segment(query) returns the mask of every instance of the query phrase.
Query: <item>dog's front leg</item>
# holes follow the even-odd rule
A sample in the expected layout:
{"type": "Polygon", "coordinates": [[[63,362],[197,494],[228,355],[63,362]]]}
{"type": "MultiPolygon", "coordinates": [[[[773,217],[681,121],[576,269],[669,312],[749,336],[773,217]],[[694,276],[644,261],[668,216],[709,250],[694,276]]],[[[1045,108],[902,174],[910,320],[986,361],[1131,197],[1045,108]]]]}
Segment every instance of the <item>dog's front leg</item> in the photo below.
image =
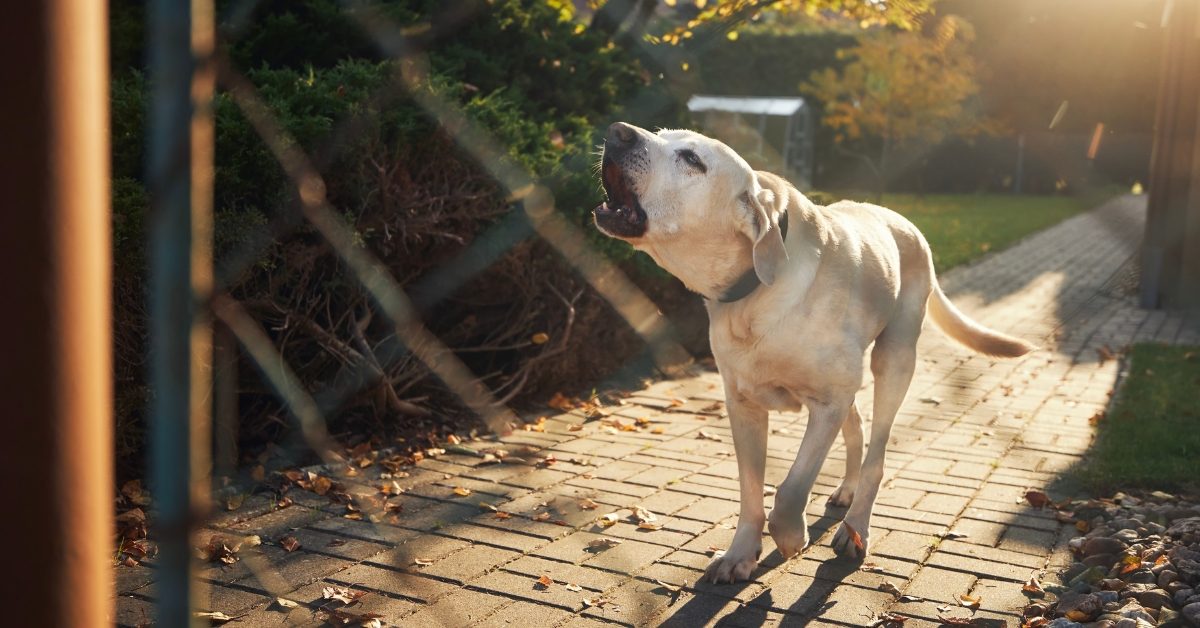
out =
{"type": "Polygon", "coordinates": [[[809,417],[802,442],[795,461],[786,478],[779,486],[769,521],[769,531],[781,554],[786,559],[799,554],[809,542],[805,513],[813,485],[837,434],[849,411],[853,401],[852,397],[843,401],[809,404],[809,417]]]}
{"type": "Polygon", "coordinates": [[[768,425],[768,414],[767,410],[744,401],[733,399],[733,395],[728,395],[726,404],[729,414],[739,472],[740,504],[739,518],[733,541],[724,555],[714,559],[707,569],[703,579],[716,583],[748,580],[757,564],[762,544],[762,532],[765,522],[764,497],[764,480],[768,425]]]}

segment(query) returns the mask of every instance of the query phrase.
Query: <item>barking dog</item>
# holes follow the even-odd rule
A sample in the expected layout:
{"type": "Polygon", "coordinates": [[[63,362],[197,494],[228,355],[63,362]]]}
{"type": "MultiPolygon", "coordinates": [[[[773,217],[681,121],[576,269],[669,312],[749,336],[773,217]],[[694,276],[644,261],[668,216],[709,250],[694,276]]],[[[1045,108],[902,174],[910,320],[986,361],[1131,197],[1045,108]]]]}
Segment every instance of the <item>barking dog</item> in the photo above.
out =
{"type": "Polygon", "coordinates": [[[704,578],[714,582],[747,580],[758,561],[764,524],[785,559],[798,554],[808,543],[805,509],[816,477],[840,428],[847,447],[845,476],[829,502],[849,507],[832,543],[839,554],[862,558],[868,549],[872,511],[881,482],[890,429],[914,374],[916,345],[927,309],[934,323],[951,338],[980,353],[1013,358],[1033,350],[1028,343],[981,326],[958,311],[937,284],[928,244],[917,228],[899,214],[871,204],[843,201],[823,208],[812,203],[781,177],[756,171],[724,143],[690,131],[665,130],[654,133],[618,121],[606,132],[601,173],[608,200],[593,211],[596,225],[605,234],[628,241],[704,298],[710,319],[710,342],[724,385],[739,470],[740,518],[730,549],[709,566],[704,578]],[[763,489],[769,410],[798,410],[807,405],[810,416],[797,458],[778,490],[769,519],[764,512],[763,489]],[[873,343],[870,365],[874,378],[874,415],[865,458],[863,430],[854,397],[862,382],[864,354],[873,343]]]}

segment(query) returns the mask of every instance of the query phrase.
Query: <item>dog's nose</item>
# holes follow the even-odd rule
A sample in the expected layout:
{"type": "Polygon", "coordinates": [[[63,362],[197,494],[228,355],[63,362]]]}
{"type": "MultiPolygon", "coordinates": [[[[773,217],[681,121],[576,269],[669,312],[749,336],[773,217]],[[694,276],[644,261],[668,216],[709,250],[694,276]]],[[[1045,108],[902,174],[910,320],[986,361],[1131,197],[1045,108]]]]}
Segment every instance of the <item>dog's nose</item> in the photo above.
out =
{"type": "Polygon", "coordinates": [[[606,137],[606,143],[613,147],[626,147],[634,143],[637,138],[637,133],[634,127],[623,122],[614,122],[608,129],[606,137]]]}

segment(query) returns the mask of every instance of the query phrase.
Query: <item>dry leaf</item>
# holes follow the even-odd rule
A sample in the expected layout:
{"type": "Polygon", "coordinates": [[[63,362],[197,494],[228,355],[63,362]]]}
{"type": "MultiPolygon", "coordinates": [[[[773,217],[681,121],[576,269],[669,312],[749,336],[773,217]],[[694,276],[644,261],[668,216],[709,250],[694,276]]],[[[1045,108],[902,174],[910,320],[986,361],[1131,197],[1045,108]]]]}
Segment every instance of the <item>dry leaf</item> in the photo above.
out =
{"type": "Polygon", "coordinates": [[[143,488],[140,480],[136,480],[125,481],[120,490],[122,495],[131,503],[137,506],[148,506],[151,501],[149,493],[143,488]]]}
{"type": "Polygon", "coordinates": [[[928,397],[919,398],[919,402],[931,404],[937,406],[941,404],[943,400],[935,396],[928,397]]]}
{"type": "Polygon", "coordinates": [[[471,495],[472,491],[470,489],[459,486],[453,488],[452,492],[456,495],[465,497],[471,495]]]}
{"type": "Polygon", "coordinates": [[[663,529],[663,524],[659,523],[654,523],[648,522],[642,521],[644,522],[639,522],[637,527],[641,529],[654,531],[663,529]]]}
{"type": "Polygon", "coordinates": [[[548,575],[542,574],[535,583],[545,589],[549,588],[549,587],[555,583],[553,581],[548,575]]]}
{"type": "Polygon", "coordinates": [[[432,560],[420,558],[416,558],[413,562],[418,566],[424,567],[425,566],[430,566],[434,563],[432,560]]]}
{"type": "Polygon", "coordinates": [[[875,622],[871,625],[874,627],[890,627],[899,625],[901,626],[907,621],[908,617],[892,613],[885,612],[879,615],[875,622]]]}
{"type": "Polygon", "coordinates": [[[769,485],[764,485],[764,496],[772,496],[777,494],[777,488],[773,486],[769,485]]]}
{"type": "Polygon", "coordinates": [[[223,624],[237,619],[219,611],[211,612],[206,612],[198,611],[194,613],[195,618],[207,619],[211,622],[219,624],[223,624]]]}
{"type": "Polygon", "coordinates": [[[1051,503],[1051,500],[1045,492],[1038,490],[1030,490],[1025,493],[1025,500],[1035,508],[1041,508],[1051,503]]]}
{"type": "Polygon", "coordinates": [[[511,518],[511,514],[507,512],[501,511],[497,511],[494,515],[495,519],[505,520],[511,518]]]}
{"type": "Polygon", "coordinates": [[[1022,588],[1023,592],[1039,596],[1044,595],[1045,591],[1041,585],[1038,578],[1038,574],[1036,572],[1031,575],[1022,588]]]}
{"type": "Polygon", "coordinates": [[[331,585],[322,588],[322,598],[329,600],[335,600],[347,605],[352,605],[366,595],[367,591],[354,591],[346,587],[331,585]]]}
{"type": "Polygon", "coordinates": [[[290,553],[301,547],[301,543],[293,536],[285,536],[279,542],[280,546],[290,553]]]}
{"type": "Polygon", "coordinates": [[[720,442],[721,440],[719,437],[712,434],[703,429],[698,431],[697,439],[706,440],[710,440],[720,442]]]}
{"type": "Polygon", "coordinates": [[[287,599],[286,598],[278,597],[275,601],[278,606],[289,609],[298,607],[298,603],[287,599]]]}
{"type": "Polygon", "coordinates": [[[965,594],[959,594],[957,597],[959,604],[964,607],[969,608],[974,611],[979,609],[982,599],[965,594]]]}
{"type": "Polygon", "coordinates": [[[859,533],[844,520],[842,524],[847,529],[856,548],[865,552],[865,546],[859,533]]]}
{"type": "Polygon", "coordinates": [[[942,538],[952,540],[966,538],[970,535],[960,532],[953,530],[948,530],[942,534],[942,538]]]}
{"type": "Polygon", "coordinates": [[[570,591],[574,592],[578,592],[582,590],[581,586],[573,583],[569,583],[564,586],[564,588],[570,591]]]}
{"type": "Polygon", "coordinates": [[[632,510],[632,515],[634,519],[640,523],[645,522],[652,522],[657,520],[657,517],[650,511],[639,505],[634,507],[632,510]]]}
{"type": "Polygon", "coordinates": [[[537,521],[545,521],[549,520],[551,516],[549,512],[542,512],[532,517],[532,520],[537,521]]]}
{"type": "Polygon", "coordinates": [[[890,594],[898,598],[901,594],[900,590],[892,583],[889,581],[885,581],[880,584],[878,588],[879,590],[890,594]]]}
{"type": "Polygon", "coordinates": [[[878,573],[882,573],[884,570],[875,563],[871,562],[866,562],[861,565],[860,570],[865,572],[878,573]]]}
{"type": "Polygon", "coordinates": [[[573,424],[569,426],[568,431],[573,432],[577,431],[581,431],[583,429],[583,425],[581,424],[573,424]]]}
{"type": "Polygon", "coordinates": [[[664,582],[660,580],[655,579],[654,582],[658,585],[666,590],[671,593],[679,593],[687,584],[686,580],[682,585],[672,585],[664,582]]]}
{"type": "Polygon", "coordinates": [[[599,549],[601,550],[610,548],[620,544],[624,541],[623,540],[604,537],[605,538],[594,539],[587,544],[587,547],[591,549],[599,549]]]}
{"type": "Polygon", "coordinates": [[[920,602],[923,598],[916,596],[910,595],[904,594],[906,595],[901,595],[898,599],[899,602],[904,603],[909,603],[920,602]]]}
{"type": "Polygon", "coordinates": [[[585,510],[592,510],[598,508],[599,504],[590,498],[585,498],[578,503],[580,509],[585,510]]]}
{"type": "Polygon", "coordinates": [[[620,516],[616,513],[609,513],[597,519],[596,523],[600,526],[604,528],[610,527],[618,522],[620,516]]]}
{"type": "Polygon", "coordinates": [[[947,617],[939,614],[938,619],[943,625],[956,626],[970,626],[974,625],[974,621],[972,618],[952,617],[947,617]]]}

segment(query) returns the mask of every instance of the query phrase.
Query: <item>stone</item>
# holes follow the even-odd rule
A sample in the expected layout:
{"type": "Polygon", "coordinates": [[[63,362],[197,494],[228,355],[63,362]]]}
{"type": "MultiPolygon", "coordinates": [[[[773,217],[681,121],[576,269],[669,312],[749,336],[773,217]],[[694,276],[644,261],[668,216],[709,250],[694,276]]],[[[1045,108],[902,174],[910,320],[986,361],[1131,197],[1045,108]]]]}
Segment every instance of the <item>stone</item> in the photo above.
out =
{"type": "Polygon", "coordinates": [[[1178,575],[1176,572],[1169,569],[1163,569],[1158,575],[1157,585],[1165,589],[1172,583],[1178,580],[1178,575]]]}
{"type": "Polygon", "coordinates": [[[1167,534],[1175,538],[1179,538],[1186,534],[1200,535],[1200,516],[1195,516],[1179,519],[1173,522],[1167,530],[1167,534]]]}
{"type": "Polygon", "coordinates": [[[1107,578],[1100,581],[1098,584],[1101,588],[1105,590],[1118,591],[1126,586],[1125,582],[1116,578],[1107,578]]]}
{"type": "Polygon", "coordinates": [[[1111,538],[1121,541],[1126,544],[1131,544],[1141,537],[1141,536],[1136,529],[1132,529],[1126,528],[1127,529],[1122,529],[1113,534],[1111,538]]]}
{"type": "Polygon", "coordinates": [[[1194,589],[1188,588],[1184,588],[1176,591],[1173,595],[1173,601],[1176,607],[1182,607],[1185,605],[1185,601],[1194,594],[1194,589]]]}
{"type": "Polygon", "coordinates": [[[1102,609],[1103,603],[1099,597],[1093,594],[1085,593],[1066,593],[1059,599],[1057,610],[1058,614],[1079,619],[1090,619],[1098,615],[1102,609]]]}
{"type": "Polygon", "coordinates": [[[1154,625],[1154,618],[1134,599],[1131,598],[1126,600],[1125,604],[1116,612],[1123,617],[1137,620],[1140,619],[1154,625]]]}
{"type": "Polygon", "coordinates": [[[1103,604],[1107,604],[1115,602],[1119,600],[1117,591],[1109,590],[1104,590],[1093,593],[1099,598],[1103,604]]]}
{"type": "Polygon", "coordinates": [[[1193,626],[1200,627],[1200,602],[1197,602],[1186,605],[1181,609],[1181,613],[1185,620],[1189,622],[1193,626]]]}
{"type": "Polygon", "coordinates": [[[1131,583],[1148,584],[1155,583],[1157,579],[1153,573],[1148,569],[1139,569],[1127,575],[1127,581],[1131,583]]]}
{"type": "Polygon", "coordinates": [[[1138,603],[1147,608],[1158,609],[1171,603],[1171,596],[1167,594],[1163,589],[1155,588],[1150,590],[1139,593],[1135,595],[1138,603]]]}
{"type": "Polygon", "coordinates": [[[1129,618],[1122,618],[1114,624],[1114,628],[1138,628],[1137,620],[1129,618]]]}
{"type": "Polygon", "coordinates": [[[1045,624],[1045,628],[1083,628],[1083,625],[1077,622],[1062,617],[1045,624]]]}
{"type": "Polygon", "coordinates": [[[1114,538],[1108,537],[1095,537],[1086,540],[1083,544],[1082,551],[1084,556],[1091,556],[1101,554],[1111,554],[1116,555],[1126,550],[1127,544],[1114,538]]]}
{"type": "Polygon", "coordinates": [[[1086,567],[1101,567],[1108,568],[1118,561],[1118,559],[1114,554],[1097,554],[1088,556],[1083,559],[1082,564],[1086,567]]]}

